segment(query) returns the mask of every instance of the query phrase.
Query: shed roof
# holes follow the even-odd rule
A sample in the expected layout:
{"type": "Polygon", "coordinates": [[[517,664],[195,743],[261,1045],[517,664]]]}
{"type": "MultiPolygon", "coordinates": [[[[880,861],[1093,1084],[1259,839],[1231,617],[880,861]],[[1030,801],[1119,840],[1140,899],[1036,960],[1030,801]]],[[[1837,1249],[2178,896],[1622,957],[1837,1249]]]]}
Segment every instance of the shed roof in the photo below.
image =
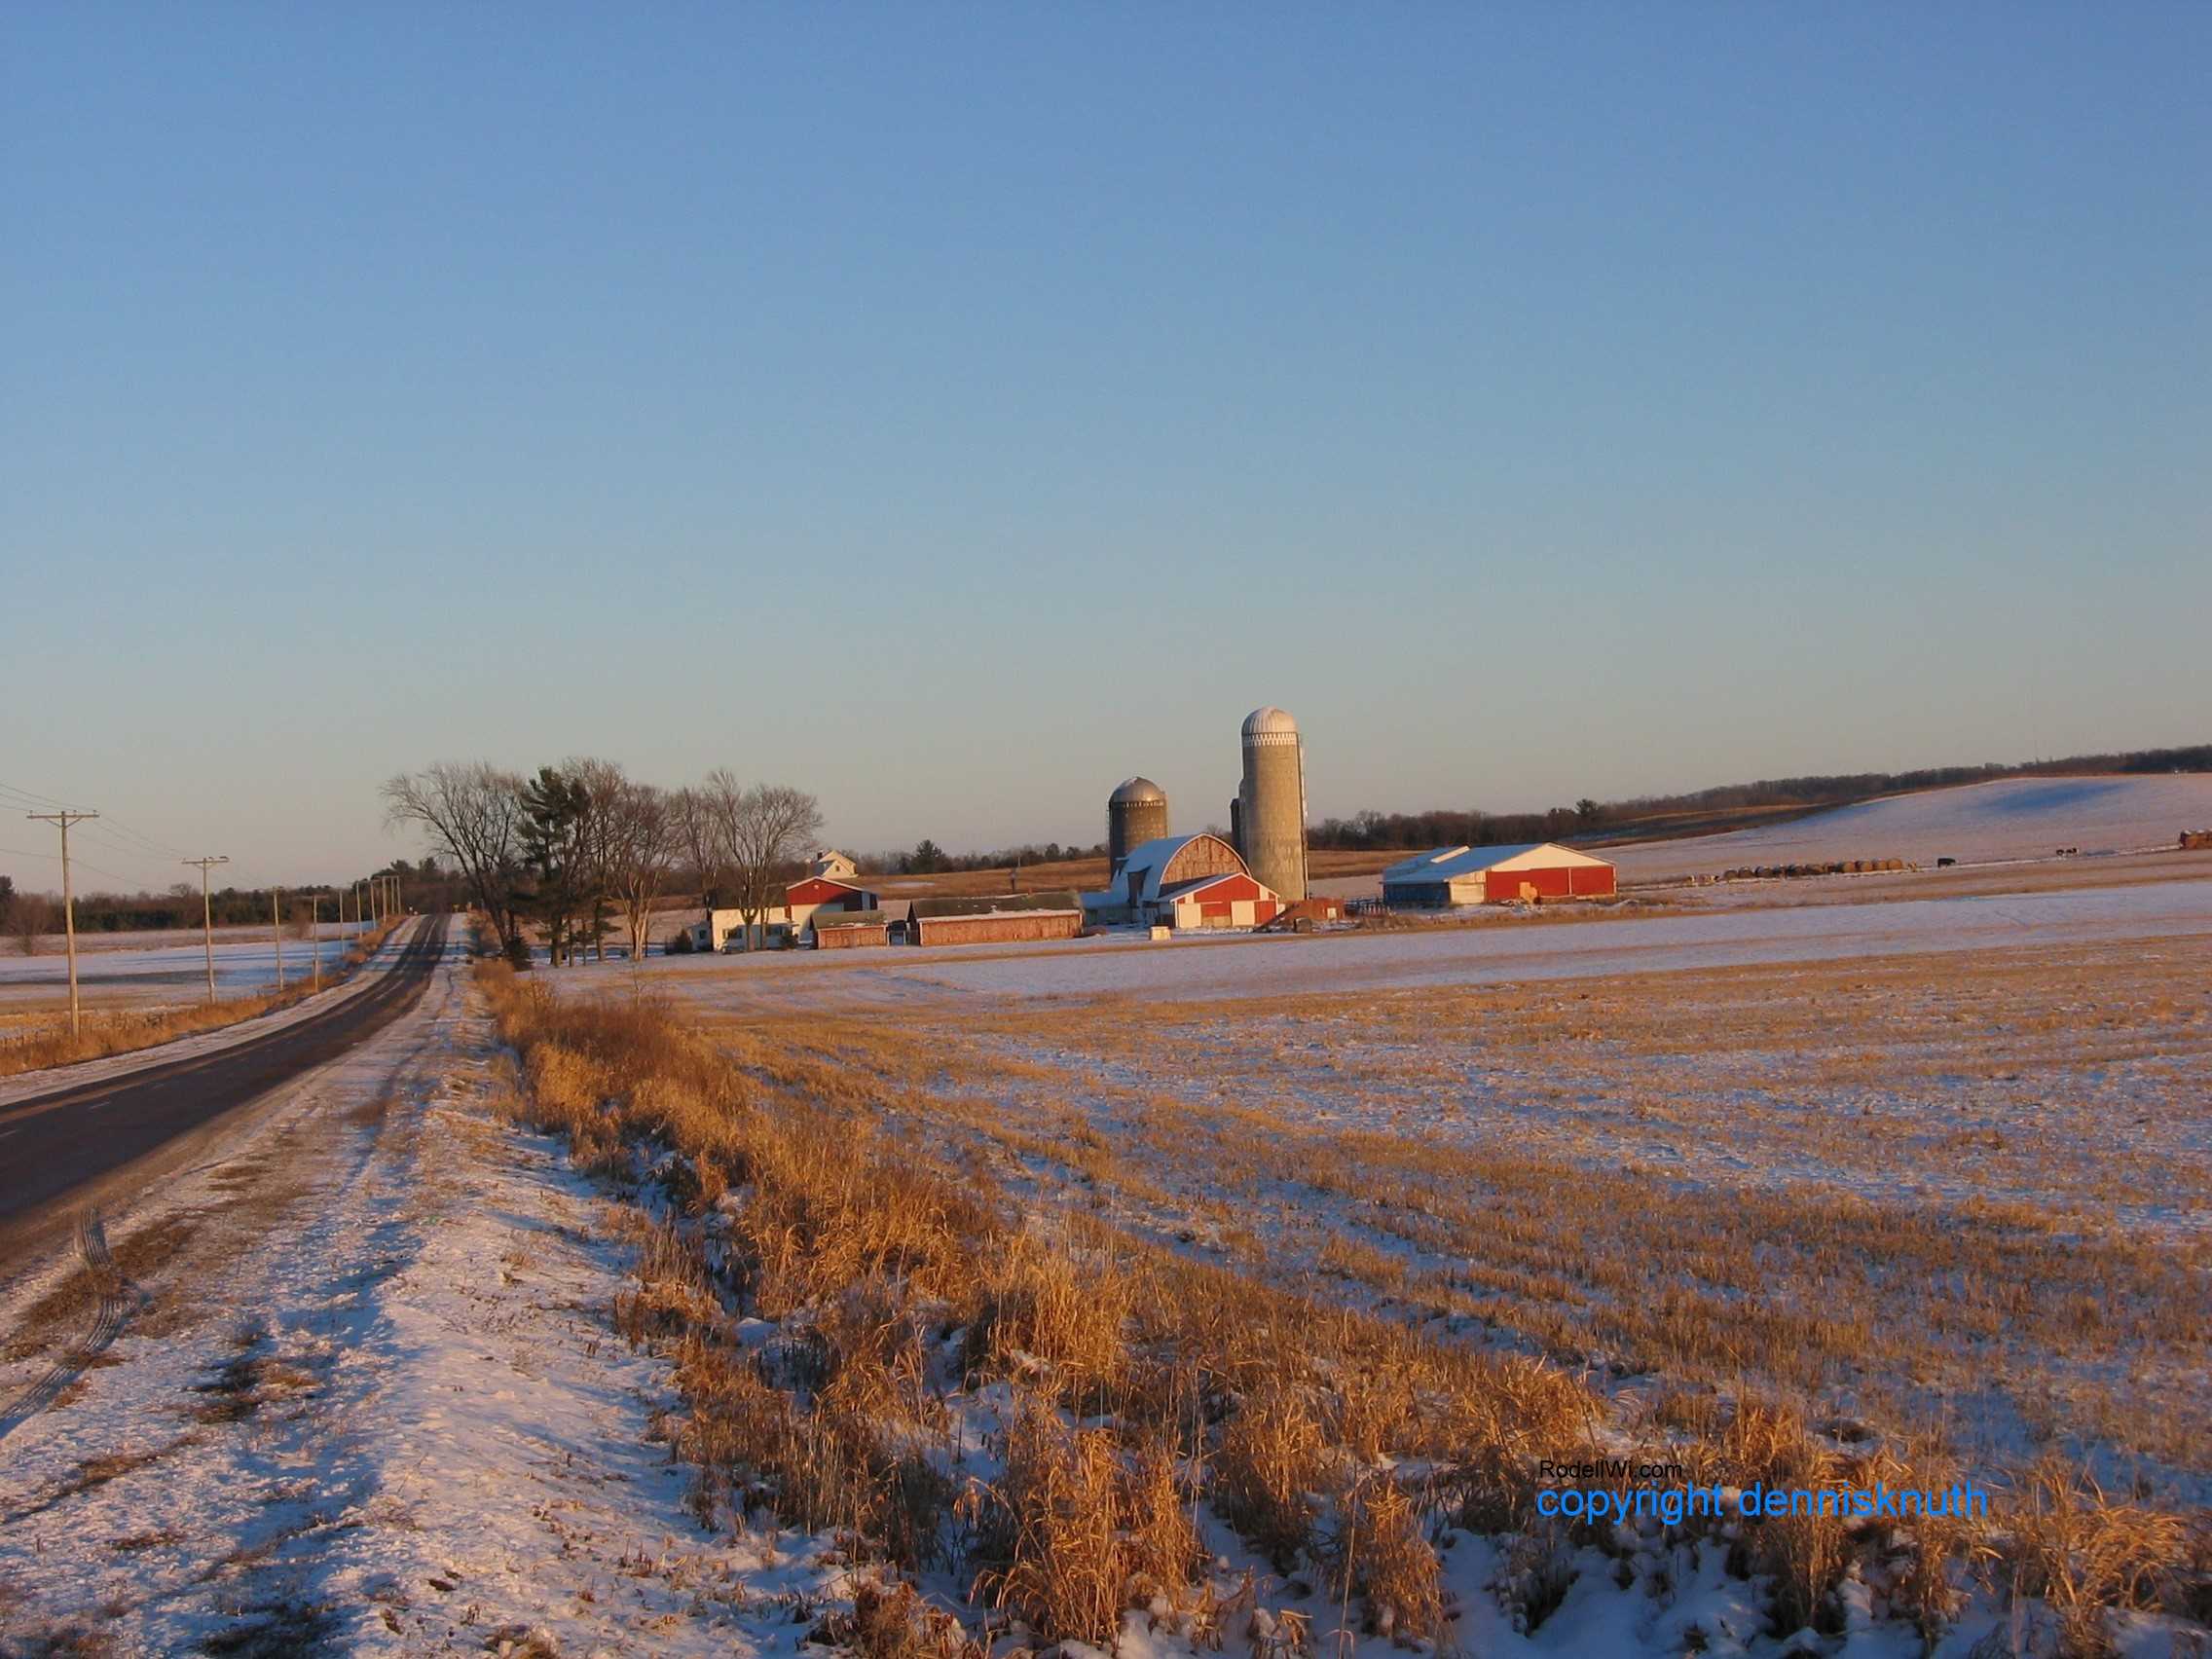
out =
{"type": "Polygon", "coordinates": [[[811,926],[818,930],[844,927],[886,927],[892,919],[883,909],[857,909],[853,910],[820,909],[809,918],[811,926]]]}
{"type": "Polygon", "coordinates": [[[1547,842],[1477,847],[1459,846],[1435,849],[1387,866],[1381,877],[1384,886],[1407,883],[1446,881],[1501,868],[1567,866],[1601,866],[1608,862],[1559,844],[1547,842]]]}
{"type": "Polygon", "coordinates": [[[910,916],[916,920],[955,916],[972,916],[1010,912],[1046,911],[1081,911],[1081,899],[1071,890],[1051,890],[1029,893],[966,897],[922,897],[912,901],[910,916]]]}
{"type": "MultiPolygon", "coordinates": [[[[915,924],[936,921],[985,921],[1004,918],[1019,918],[1084,916],[1079,904],[1071,907],[1025,906],[1014,909],[952,912],[938,914],[917,914],[913,919],[915,924]]],[[[1060,897],[1071,898],[1077,897],[1071,893],[1060,897]]]]}

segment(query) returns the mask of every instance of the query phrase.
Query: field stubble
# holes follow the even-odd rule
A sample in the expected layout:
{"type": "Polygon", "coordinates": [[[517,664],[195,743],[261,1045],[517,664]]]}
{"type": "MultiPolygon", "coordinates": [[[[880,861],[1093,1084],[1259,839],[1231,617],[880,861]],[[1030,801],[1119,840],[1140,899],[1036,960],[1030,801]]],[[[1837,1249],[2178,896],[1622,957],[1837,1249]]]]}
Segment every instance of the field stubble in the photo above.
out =
{"type": "MultiPolygon", "coordinates": [[[[1313,1609],[1207,1565],[1226,1529],[1291,1586],[1309,1573],[1360,1630],[1420,1644],[1452,1641],[1438,1548],[1475,1534],[1508,1552],[1495,1591],[1519,1630],[1541,1622],[1591,1552],[1634,1551],[1635,1540],[1535,1515],[1535,1459],[1636,1447],[1684,1459],[1701,1480],[1790,1486],[1946,1482],[2000,1461],[2013,1518],[1870,1529],[1828,1517],[1672,1533],[1767,1585],[1778,1629],[1840,1627],[1844,1579],[1872,1586],[1882,1611],[1936,1633],[1979,1590],[2034,1598],[2074,1652],[2099,1651],[2112,1606],[2203,1613],[2205,1537],[2172,1484],[2206,1466],[2186,1369],[2205,1353],[2202,1235],[2099,1205],[2044,1121],[2006,1126],[2076,1050],[2032,1039],[2083,1029],[2094,1069],[2152,1068],[2125,1084],[2149,1144],[2186,1119],[2164,1067],[2203,1065],[2205,1001],[2147,974],[2113,987],[2104,962],[2051,960],[1953,984],[1972,965],[1924,961],[1677,977],[1660,1011],[1645,981],[1179,1008],[1104,1001],[931,1019],[689,1022],[645,999],[567,1000],[492,967],[485,981],[526,1073],[516,1112],[568,1134],[577,1160],[666,1208],[620,1327],[676,1357],[687,1411],[674,1443],[700,1470],[693,1504],[709,1526],[766,1510],[788,1524],[837,1531],[893,1574],[946,1574],[994,1614],[970,1627],[874,1592],[837,1634],[875,1653],[966,1651],[980,1634],[1108,1641],[1133,1617],[1199,1643],[1234,1622],[1259,1654],[1303,1652],[1313,1609]],[[1951,1088],[1955,1066],[1986,1086],[1995,1145],[1941,1132],[1845,1133],[1790,1098],[1848,1089],[1858,1118],[1904,1123],[1915,1091],[1951,1088]],[[2048,1168],[2060,1198],[1935,1202],[1911,1186],[1982,1171],[2016,1182],[2048,1168]],[[2133,1459],[2140,1484],[2111,1496],[2067,1453],[2133,1459]],[[1834,1173],[1769,1181],[1785,1156],[1834,1173]],[[2099,1018],[2057,1013],[2086,986],[2099,1018]]],[[[2202,1215],[2202,1145],[2160,1188],[2176,1216],[2202,1215]]]]}

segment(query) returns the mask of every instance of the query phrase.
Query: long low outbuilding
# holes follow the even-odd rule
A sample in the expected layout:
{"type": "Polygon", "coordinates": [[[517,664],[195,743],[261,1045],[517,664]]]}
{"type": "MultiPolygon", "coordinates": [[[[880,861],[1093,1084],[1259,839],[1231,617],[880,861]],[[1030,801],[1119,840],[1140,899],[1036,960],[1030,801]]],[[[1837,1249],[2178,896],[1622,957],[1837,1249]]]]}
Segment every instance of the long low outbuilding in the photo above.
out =
{"type": "Polygon", "coordinates": [[[981,897],[932,897],[913,900],[908,924],[908,940],[915,945],[940,945],[1016,942],[1076,938],[1085,926],[1081,899],[1070,890],[981,897]]]}
{"type": "Polygon", "coordinates": [[[1486,847],[1457,846],[1435,849],[1386,867],[1382,877],[1382,902],[1394,907],[1452,907],[1489,903],[1607,897],[1616,894],[1615,866],[1604,860],[1554,842],[1486,847]]]}
{"type": "Polygon", "coordinates": [[[810,918],[808,929],[818,949],[857,948],[888,945],[892,919],[884,909],[847,910],[820,908],[810,918]]]}

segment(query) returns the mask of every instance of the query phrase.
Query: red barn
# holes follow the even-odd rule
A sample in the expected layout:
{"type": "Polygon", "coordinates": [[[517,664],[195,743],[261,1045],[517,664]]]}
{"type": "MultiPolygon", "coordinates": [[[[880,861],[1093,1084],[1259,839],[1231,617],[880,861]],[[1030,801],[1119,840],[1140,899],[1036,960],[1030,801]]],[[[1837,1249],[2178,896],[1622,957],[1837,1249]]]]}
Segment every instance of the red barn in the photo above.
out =
{"type": "Polygon", "coordinates": [[[793,936],[802,936],[808,931],[811,918],[819,911],[870,911],[880,908],[880,898],[853,883],[816,873],[787,886],[784,921],[793,936]]]}
{"type": "Polygon", "coordinates": [[[1087,898],[1086,904],[1103,920],[1190,928],[1249,928],[1272,920],[1282,908],[1281,897],[1253,876],[1234,846],[1210,832],[1155,838],[1130,850],[1106,892],[1087,898]]]}
{"type": "Polygon", "coordinates": [[[1473,848],[1462,846],[1437,849],[1389,866],[1382,875],[1382,900],[1392,906],[1432,907],[1613,896],[1616,891],[1615,868],[1609,863],[1553,842],[1473,848]]]}
{"type": "Polygon", "coordinates": [[[1178,929],[1220,927],[1252,927],[1272,920],[1282,906],[1281,898],[1247,872],[1239,871],[1162,887],[1155,903],[1155,916],[1178,929]]]}

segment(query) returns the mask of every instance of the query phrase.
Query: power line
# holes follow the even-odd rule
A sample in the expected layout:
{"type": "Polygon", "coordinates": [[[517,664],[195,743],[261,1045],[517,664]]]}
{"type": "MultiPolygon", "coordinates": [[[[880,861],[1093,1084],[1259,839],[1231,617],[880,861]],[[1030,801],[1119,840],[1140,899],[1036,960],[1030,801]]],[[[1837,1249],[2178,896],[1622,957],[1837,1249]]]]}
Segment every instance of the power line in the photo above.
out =
{"type": "MultiPolygon", "coordinates": [[[[110,816],[102,816],[100,837],[118,850],[139,856],[136,849],[115,842],[109,831],[118,832],[164,859],[185,857],[182,849],[171,845],[127,822],[110,816]]],[[[74,802],[67,802],[12,785],[0,782],[0,793],[29,804],[55,809],[74,811],[80,810],[74,802]]]]}
{"type": "Polygon", "coordinates": [[[159,851],[164,854],[180,858],[185,856],[180,850],[121,820],[103,819],[103,827],[112,827],[145,846],[159,851]]]}
{"type": "Polygon", "coordinates": [[[168,860],[144,848],[96,831],[88,831],[95,840],[115,854],[128,859],[166,864],[168,860]]]}
{"type": "Polygon", "coordinates": [[[21,790],[14,786],[0,783],[0,793],[17,796],[31,803],[75,811],[74,806],[35,793],[21,790]]]}

